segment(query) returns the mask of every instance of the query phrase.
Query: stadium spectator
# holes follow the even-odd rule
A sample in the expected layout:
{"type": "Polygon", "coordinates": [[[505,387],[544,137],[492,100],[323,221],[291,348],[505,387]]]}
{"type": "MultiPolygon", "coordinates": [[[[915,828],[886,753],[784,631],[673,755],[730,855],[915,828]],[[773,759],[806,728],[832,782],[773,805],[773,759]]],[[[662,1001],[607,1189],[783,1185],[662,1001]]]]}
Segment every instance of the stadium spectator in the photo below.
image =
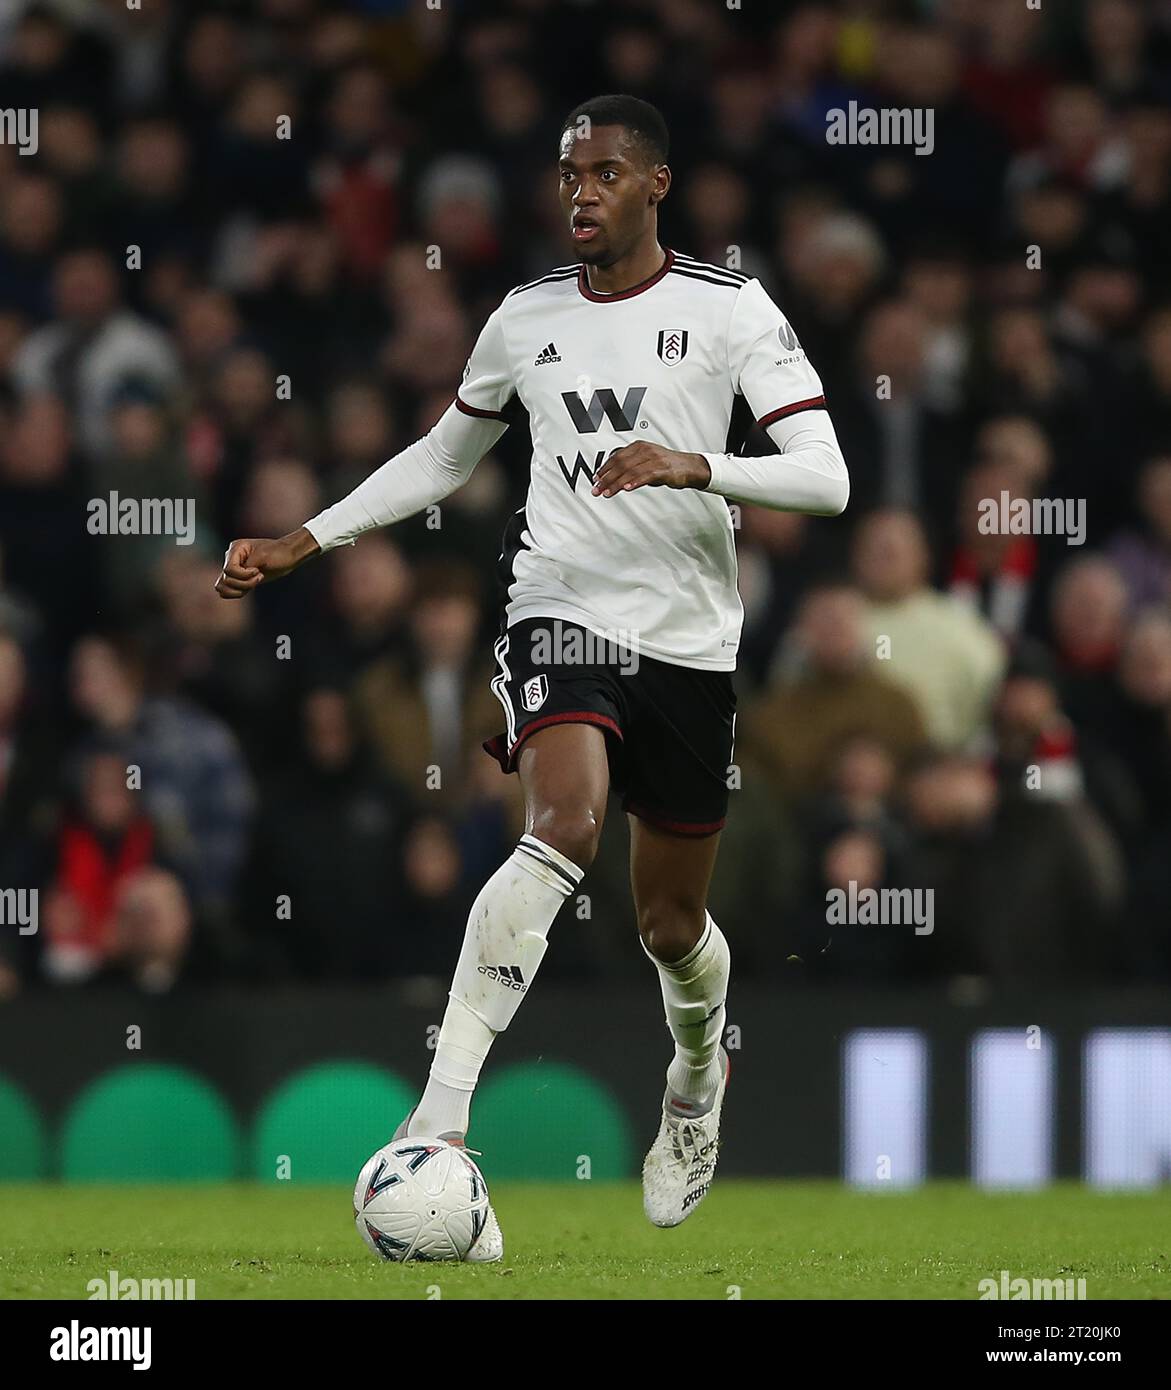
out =
{"type": "Polygon", "coordinates": [[[1143,360],[1141,364],[1137,393],[1137,436],[1161,449],[1171,437],[1171,309],[1162,308],[1152,313],[1146,321],[1142,337],[1143,360]]]}
{"type": "Polygon", "coordinates": [[[974,345],[970,319],[975,283],[971,265],[962,253],[941,248],[917,253],[907,262],[903,272],[903,286],[907,299],[919,308],[926,320],[925,391],[928,403],[946,414],[961,408],[973,369],[974,345]]]}
{"type": "Polygon", "coordinates": [[[154,830],[140,800],[127,785],[127,749],[98,748],[84,756],[78,775],[79,784],[75,812],[62,824],[53,849],[54,866],[45,903],[45,938],[41,960],[43,971],[56,983],[68,984],[84,981],[112,965],[118,955],[118,920],[123,896],[136,875],[156,861],[157,847],[154,830]]]}
{"type": "Polygon", "coordinates": [[[404,888],[401,854],[409,807],[407,793],[379,770],[343,691],[319,685],[300,701],[295,756],[269,772],[263,787],[245,888],[253,934],[248,957],[251,970],[261,978],[344,979],[377,978],[408,971],[414,946],[400,918],[404,888]]]}
{"type": "Polygon", "coordinates": [[[1050,601],[1050,621],[1054,647],[1060,666],[1064,704],[1078,727],[1102,728],[1108,720],[1107,711],[1112,699],[1112,678],[1126,633],[1127,590],[1119,571],[1111,562],[1097,555],[1087,555],[1068,564],[1057,576],[1050,601]]]}
{"type": "Polygon", "coordinates": [[[0,541],[7,571],[20,598],[31,602],[56,660],[60,661],[65,647],[85,624],[85,609],[78,602],[78,591],[100,597],[97,544],[87,529],[86,499],[66,402],[54,394],[34,394],[15,402],[0,447],[0,541]]]}
{"type": "MultiPolygon", "coordinates": [[[[1014,651],[994,710],[995,764],[1002,802],[1009,807],[1018,801],[1022,816],[1033,802],[1054,802],[1065,808],[1071,830],[1080,841],[1086,862],[1094,866],[1103,904],[1115,912],[1120,907],[1125,888],[1125,865],[1113,828],[1125,825],[1127,815],[1133,815],[1133,802],[1119,762],[1101,745],[1081,737],[1060,705],[1056,664],[1040,645],[1026,640],[1014,651]]],[[[1124,827],[1133,832],[1133,823],[1124,827]]]]}
{"type": "Polygon", "coordinates": [[[1138,483],[1138,508],[1141,520],[1141,530],[1126,530],[1115,536],[1105,551],[1126,584],[1130,609],[1135,611],[1171,601],[1171,455],[1165,454],[1149,460],[1140,473],[1138,483]]]}
{"type": "Polygon", "coordinates": [[[961,483],[956,544],[945,562],[943,581],[950,596],[980,615],[1009,644],[1042,623],[1049,566],[1044,537],[988,524],[991,503],[998,518],[1003,515],[1002,503],[1006,498],[1009,507],[1031,501],[1036,487],[1027,468],[1010,455],[982,448],[961,483]]]}
{"type": "Polygon", "coordinates": [[[331,566],[331,593],[338,620],[329,633],[319,633],[318,661],[335,669],[344,680],[354,678],[382,656],[402,651],[414,579],[399,547],[387,534],[364,538],[362,544],[342,552],[331,566]]]}
{"type": "Polygon", "coordinates": [[[896,861],[892,859],[889,845],[876,830],[863,826],[849,826],[819,841],[796,920],[787,935],[791,941],[790,963],[804,969],[813,979],[866,979],[884,982],[905,974],[915,938],[915,923],[829,922],[828,915],[832,894],[855,895],[903,888],[896,861]]]}
{"type": "Polygon", "coordinates": [[[866,599],[865,630],[878,656],[888,662],[889,679],[907,691],[915,701],[932,743],[951,751],[969,746],[984,727],[1004,665],[1004,650],[994,630],[972,609],[928,586],[929,552],[921,526],[909,512],[881,511],[864,519],[855,537],[853,572],[866,599]]]}
{"type": "Polygon", "coordinates": [[[991,770],[980,761],[946,754],[933,757],[913,772],[906,787],[907,813],[912,837],[905,863],[906,883],[933,891],[934,931],[917,939],[909,957],[913,975],[975,978],[1005,986],[1100,979],[1109,967],[1119,969],[1122,951],[1109,930],[1112,881],[1085,854],[1084,846],[1065,805],[1023,795],[1001,795],[991,770]]]}
{"type": "Polygon", "coordinates": [[[134,651],[95,637],[86,637],[75,646],[70,671],[72,705],[93,732],[120,739],[129,753],[122,778],[133,777],[153,826],[159,849],[180,875],[196,909],[220,921],[227,914],[248,843],[248,831],[253,812],[253,789],[233,733],[222,723],[186,700],[146,695],[144,663],[134,651]]]}
{"type": "Polygon", "coordinates": [[[1096,721],[1086,719],[1086,727],[1123,762],[1140,793],[1145,837],[1163,838],[1171,828],[1171,617],[1162,609],[1150,609],[1139,616],[1127,632],[1122,645],[1114,677],[1096,721]]]}
{"type": "Polygon", "coordinates": [[[57,319],[32,333],[21,346],[11,370],[15,386],[23,393],[58,393],[75,413],[78,441],[90,458],[100,457],[112,442],[108,414],[118,389],[132,379],[153,381],[164,394],[177,387],[178,364],[169,338],[157,328],[121,306],[118,280],[110,255],[94,247],[70,252],[57,263],[52,288],[57,319]]]}
{"type": "Polygon", "coordinates": [[[470,755],[501,728],[502,712],[488,685],[494,671],[479,639],[480,583],[475,572],[450,561],[418,571],[406,649],[400,656],[382,657],[360,675],[353,690],[365,729],[385,771],[417,794],[432,792],[440,802],[459,795],[470,755]]]}
{"type": "Polygon", "coordinates": [[[191,940],[191,912],[180,881],[175,875],[159,868],[144,868],[130,879],[119,894],[111,954],[111,962],[122,971],[145,993],[160,994],[167,992],[175,985],[183,969],[191,940]]]}
{"type": "Polygon", "coordinates": [[[259,631],[259,613],[224,613],[227,605],[210,603],[207,590],[219,574],[220,561],[178,550],[160,570],[156,603],[162,610],[152,625],[142,627],[157,692],[177,695],[224,721],[240,739],[241,750],[254,772],[280,761],[295,724],[288,707],[296,691],[292,643],[285,660],[279,638],[259,631]]]}
{"type": "Polygon", "coordinates": [[[51,314],[51,286],[54,257],[59,251],[63,220],[62,198],[59,187],[52,179],[36,173],[14,176],[9,182],[0,218],[0,296],[9,307],[30,321],[41,322],[51,314]]]}
{"type": "Polygon", "coordinates": [[[57,757],[48,710],[42,702],[35,700],[25,655],[17,639],[0,629],[0,877],[9,884],[33,881],[33,840],[51,831],[55,806],[57,757]]]}
{"type": "Polygon", "coordinates": [[[791,650],[782,653],[782,664],[791,668],[747,705],[739,725],[745,749],[762,763],[780,795],[793,803],[822,790],[843,740],[866,733],[887,747],[898,759],[906,758],[925,742],[927,732],[916,702],[876,667],[868,650],[864,601],[857,591],[846,586],[827,585],[813,590],[804,597],[792,634],[791,650]]]}
{"type": "Polygon", "coordinates": [[[747,506],[740,509],[739,588],[745,611],[744,631],[740,651],[740,669],[744,687],[758,686],[766,679],[769,663],[784,631],[791,624],[801,591],[816,573],[826,570],[827,560],[816,549],[816,533],[807,516],[747,506]]]}
{"type": "Polygon", "coordinates": [[[855,461],[851,474],[851,507],[860,512],[879,506],[920,510],[936,528],[946,528],[955,512],[956,470],[943,462],[958,457],[964,432],[955,411],[940,410],[929,394],[927,360],[929,325],[922,310],[906,298],[881,303],[863,320],[858,341],[857,359],[849,378],[834,391],[836,428],[845,454],[855,461]]]}

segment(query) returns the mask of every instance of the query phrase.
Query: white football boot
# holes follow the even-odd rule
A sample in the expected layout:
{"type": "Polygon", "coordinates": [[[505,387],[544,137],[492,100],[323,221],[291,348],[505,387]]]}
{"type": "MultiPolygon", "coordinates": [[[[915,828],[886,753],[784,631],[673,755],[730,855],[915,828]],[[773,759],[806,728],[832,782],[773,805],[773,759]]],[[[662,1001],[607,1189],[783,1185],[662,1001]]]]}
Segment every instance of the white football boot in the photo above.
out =
{"type": "Polygon", "coordinates": [[[489,1203],[484,1226],[464,1257],[462,1262],[475,1263],[488,1263],[502,1260],[504,1252],[503,1235],[493,1208],[489,1203]]]}
{"type": "Polygon", "coordinates": [[[649,1220],[658,1227],[673,1227],[685,1220],[700,1204],[708,1192],[716,1167],[720,1118],[730,1067],[726,1051],[721,1046],[720,1053],[723,1063],[721,1079],[709,1108],[702,1113],[687,1114],[686,1104],[668,1093],[664,1096],[663,1114],[659,1132],[646,1157],[643,1168],[644,1209],[649,1220]]]}
{"type": "MultiPolygon", "coordinates": [[[[489,1203],[484,1225],[463,1259],[464,1263],[488,1263],[502,1260],[504,1252],[503,1234],[493,1208],[489,1203]]],[[[468,1148],[464,1136],[456,1132],[448,1132],[435,1137],[463,1150],[470,1155],[479,1156],[479,1152],[468,1148]]],[[[392,1141],[406,1137],[411,1117],[415,1114],[413,1109],[400,1124],[392,1137],[392,1141]]]]}

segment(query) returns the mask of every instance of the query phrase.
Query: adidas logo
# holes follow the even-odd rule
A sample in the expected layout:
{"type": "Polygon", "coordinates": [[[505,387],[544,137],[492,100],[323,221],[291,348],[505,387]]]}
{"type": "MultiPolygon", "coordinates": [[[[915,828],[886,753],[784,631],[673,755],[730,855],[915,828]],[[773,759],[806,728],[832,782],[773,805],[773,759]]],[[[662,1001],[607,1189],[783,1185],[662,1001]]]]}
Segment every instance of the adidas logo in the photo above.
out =
{"type": "Polygon", "coordinates": [[[528,989],[519,966],[488,966],[482,965],[478,967],[478,972],[483,974],[508,988],[523,992],[528,989]]]}
{"type": "Polygon", "coordinates": [[[542,365],[556,363],[562,360],[558,354],[554,343],[550,342],[547,346],[540,351],[534,361],[534,365],[542,365]]]}

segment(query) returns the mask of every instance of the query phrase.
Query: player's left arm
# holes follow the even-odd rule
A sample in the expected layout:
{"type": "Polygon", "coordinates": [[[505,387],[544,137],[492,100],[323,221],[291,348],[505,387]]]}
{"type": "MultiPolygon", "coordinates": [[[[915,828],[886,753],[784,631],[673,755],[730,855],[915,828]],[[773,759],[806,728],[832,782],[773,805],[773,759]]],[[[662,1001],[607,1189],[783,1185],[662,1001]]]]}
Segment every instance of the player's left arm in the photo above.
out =
{"type": "Polygon", "coordinates": [[[721,453],[682,453],[646,441],[622,447],[612,453],[595,478],[593,494],[607,497],[646,485],[704,489],[738,501],[777,509],[831,516],[843,513],[849,497],[848,472],[826,405],[821,383],[785,318],[757,280],[751,280],[739,290],[729,325],[728,342],[729,369],[734,389],[746,398],[760,427],[764,428],[780,453],[757,458],[721,453]]]}

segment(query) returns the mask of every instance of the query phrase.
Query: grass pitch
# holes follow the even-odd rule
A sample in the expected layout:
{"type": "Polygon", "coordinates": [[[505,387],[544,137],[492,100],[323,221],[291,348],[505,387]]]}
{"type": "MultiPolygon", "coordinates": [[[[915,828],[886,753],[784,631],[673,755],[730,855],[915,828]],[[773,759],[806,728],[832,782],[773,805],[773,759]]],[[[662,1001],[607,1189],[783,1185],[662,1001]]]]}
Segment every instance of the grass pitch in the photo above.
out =
{"type": "Polygon", "coordinates": [[[1171,1298],[1171,1190],[1139,1195],[1098,1193],[1070,1184],[1027,1195],[982,1194],[963,1184],[935,1184],[911,1193],[862,1194],[828,1182],[790,1183],[725,1180],[683,1227],[661,1232],[645,1222],[638,1184],[493,1185],[492,1195],[506,1238],[506,1260],[493,1266],[382,1264],[366,1251],[353,1227],[348,1189],[255,1185],[158,1187],[0,1186],[0,1297],[86,1299],[88,1281],[117,1270],[120,1277],[194,1279],[197,1299],[427,1299],[519,1299],[728,1299],[866,1299],[974,1299],[984,1277],[1085,1278],[1088,1298],[1171,1298]]]}

